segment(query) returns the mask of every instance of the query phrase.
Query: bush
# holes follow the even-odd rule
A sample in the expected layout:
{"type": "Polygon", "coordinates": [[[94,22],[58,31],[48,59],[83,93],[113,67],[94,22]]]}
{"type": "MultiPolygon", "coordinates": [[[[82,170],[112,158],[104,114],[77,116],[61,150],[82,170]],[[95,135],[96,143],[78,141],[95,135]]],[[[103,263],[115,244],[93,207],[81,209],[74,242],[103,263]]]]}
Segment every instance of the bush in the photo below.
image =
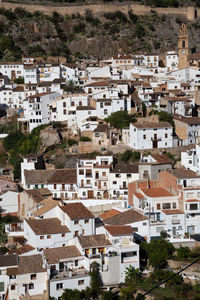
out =
{"type": "Polygon", "coordinates": [[[24,77],[20,76],[19,77],[14,79],[14,82],[17,84],[24,84],[24,77]]]}
{"type": "Polygon", "coordinates": [[[67,143],[70,147],[76,144],[77,144],[79,143],[75,140],[73,139],[69,139],[68,138],[67,143]]]}
{"type": "Polygon", "coordinates": [[[125,162],[126,162],[131,158],[132,154],[133,154],[131,150],[126,150],[125,152],[120,155],[120,161],[125,162]]]}
{"type": "Polygon", "coordinates": [[[91,142],[92,141],[91,138],[90,138],[86,136],[81,136],[80,139],[80,141],[85,142],[91,142]]]}
{"type": "Polygon", "coordinates": [[[190,255],[190,251],[189,247],[185,247],[179,246],[181,247],[177,249],[177,254],[178,258],[183,259],[188,258],[190,255]]]}
{"type": "Polygon", "coordinates": [[[136,122],[136,118],[132,115],[129,115],[127,111],[119,111],[112,113],[109,117],[104,120],[111,125],[113,127],[120,129],[127,127],[129,127],[130,123],[134,123],[136,122]]]}

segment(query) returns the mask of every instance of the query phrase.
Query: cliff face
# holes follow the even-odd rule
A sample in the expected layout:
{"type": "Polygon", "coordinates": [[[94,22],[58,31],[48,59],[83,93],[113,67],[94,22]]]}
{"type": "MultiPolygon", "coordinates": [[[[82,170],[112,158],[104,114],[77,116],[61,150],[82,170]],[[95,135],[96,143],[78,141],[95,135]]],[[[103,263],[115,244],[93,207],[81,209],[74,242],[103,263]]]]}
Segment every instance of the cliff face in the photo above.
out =
{"type": "Polygon", "coordinates": [[[17,7],[13,12],[0,8],[0,59],[4,61],[19,60],[22,54],[34,56],[64,56],[74,61],[79,58],[86,57],[91,57],[101,59],[119,53],[132,53],[142,51],[150,52],[155,51],[159,53],[177,48],[178,30],[181,22],[186,22],[187,24],[190,37],[190,47],[199,47],[199,42],[198,35],[200,27],[200,20],[198,19],[194,22],[188,21],[182,17],[169,16],[158,14],[153,10],[148,15],[135,15],[131,9],[126,14],[118,10],[113,12],[101,13],[101,17],[96,17],[90,10],[86,10],[84,15],[76,14],[62,16],[56,12],[49,16],[38,12],[32,13],[17,7]]]}

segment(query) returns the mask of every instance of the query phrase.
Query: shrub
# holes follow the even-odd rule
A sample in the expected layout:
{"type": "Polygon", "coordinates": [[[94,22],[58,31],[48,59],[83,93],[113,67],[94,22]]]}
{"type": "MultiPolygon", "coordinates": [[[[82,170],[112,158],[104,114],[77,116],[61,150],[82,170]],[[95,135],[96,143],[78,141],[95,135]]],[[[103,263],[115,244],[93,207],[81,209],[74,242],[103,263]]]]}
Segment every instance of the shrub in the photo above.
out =
{"type": "Polygon", "coordinates": [[[69,139],[68,138],[67,143],[70,147],[76,144],[77,144],[79,143],[75,140],[73,139],[69,139]]]}
{"type": "Polygon", "coordinates": [[[185,247],[179,246],[181,247],[177,249],[177,254],[178,258],[183,259],[188,258],[190,255],[190,251],[189,247],[185,247]]]}
{"type": "Polygon", "coordinates": [[[131,158],[132,154],[133,154],[131,150],[126,150],[125,152],[120,155],[120,161],[126,162],[131,158]]]}
{"type": "Polygon", "coordinates": [[[81,136],[80,139],[80,141],[85,142],[90,142],[91,140],[92,139],[86,136],[81,136]]]}

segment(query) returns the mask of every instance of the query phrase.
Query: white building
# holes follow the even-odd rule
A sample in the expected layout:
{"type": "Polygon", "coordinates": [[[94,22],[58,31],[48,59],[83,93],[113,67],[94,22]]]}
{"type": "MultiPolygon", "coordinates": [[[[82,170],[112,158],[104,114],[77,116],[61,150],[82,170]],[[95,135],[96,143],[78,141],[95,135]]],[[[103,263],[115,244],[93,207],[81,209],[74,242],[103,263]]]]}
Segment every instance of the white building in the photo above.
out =
{"type": "Polygon", "coordinates": [[[195,148],[194,148],[185,152],[181,152],[181,165],[185,167],[186,169],[191,170],[198,173],[200,176],[200,145],[196,143],[195,148]]]}
{"type": "Polygon", "coordinates": [[[17,119],[20,123],[21,122],[27,126],[27,131],[31,132],[33,129],[41,125],[48,124],[51,120],[51,112],[50,107],[55,99],[56,97],[61,96],[57,93],[53,92],[46,92],[44,93],[36,94],[28,97],[23,103],[24,112],[24,116],[17,119]]]}
{"type": "Polygon", "coordinates": [[[179,69],[178,68],[178,56],[176,51],[168,51],[166,55],[166,65],[167,71],[171,71],[179,69]]]}
{"type": "Polygon", "coordinates": [[[173,127],[167,122],[161,122],[159,123],[148,123],[140,124],[138,123],[130,124],[130,147],[131,147],[138,150],[146,149],[163,148],[168,148],[172,147],[173,136],[172,135],[173,131],[173,127]]]}
{"type": "Polygon", "coordinates": [[[19,193],[14,191],[8,191],[0,195],[0,206],[3,210],[3,215],[5,214],[18,215],[19,207],[19,201],[18,199],[19,193]]]}

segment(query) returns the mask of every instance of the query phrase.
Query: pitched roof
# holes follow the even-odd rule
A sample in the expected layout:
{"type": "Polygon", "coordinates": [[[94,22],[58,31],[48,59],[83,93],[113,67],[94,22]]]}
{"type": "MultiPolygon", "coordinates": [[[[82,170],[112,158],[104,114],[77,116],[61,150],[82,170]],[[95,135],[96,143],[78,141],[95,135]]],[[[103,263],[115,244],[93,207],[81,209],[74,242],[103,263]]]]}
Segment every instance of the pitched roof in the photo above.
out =
{"type": "Polygon", "coordinates": [[[134,127],[143,129],[143,128],[147,129],[158,128],[164,128],[169,127],[167,128],[172,128],[172,124],[171,126],[168,122],[161,122],[159,123],[136,123],[132,124],[134,127]]]}
{"type": "Polygon", "coordinates": [[[27,223],[31,228],[36,235],[40,235],[65,233],[70,232],[66,225],[61,225],[61,221],[57,218],[48,218],[46,219],[32,219],[26,220],[27,223]]]}
{"type": "Polygon", "coordinates": [[[76,169],[58,169],[56,170],[25,170],[24,172],[26,183],[27,184],[76,184],[77,182],[77,178],[76,169]]]}
{"type": "Polygon", "coordinates": [[[171,174],[177,178],[178,179],[183,179],[196,178],[200,178],[200,176],[195,173],[194,171],[183,169],[173,169],[171,170],[167,170],[167,172],[171,174]]]}
{"type": "Polygon", "coordinates": [[[175,196],[167,190],[163,188],[157,187],[159,188],[141,188],[141,191],[148,197],[153,197],[151,198],[158,197],[168,197],[173,196],[171,197],[175,196]]]}
{"type": "Polygon", "coordinates": [[[15,254],[7,254],[5,255],[0,255],[0,267],[2,267],[6,266],[6,267],[10,266],[14,266],[18,265],[18,256],[15,254]]]}
{"type": "Polygon", "coordinates": [[[144,195],[140,193],[136,192],[133,194],[139,199],[144,199],[144,195]]]}
{"type": "Polygon", "coordinates": [[[112,209],[110,210],[109,210],[99,215],[98,217],[102,219],[106,219],[114,216],[121,213],[122,212],[117,211],[119,210],[112,209]]]}
{"type": "Polygon", "coordinates": [[[45,199],[40,202],[40,203],[42,206],[34,212],[31,214],[35,216],[40,216],[47,212],[48,211],[55,207],[59,204],[58,201],[51,199],[45,199]]]}
{"type": "Polygon", "coordinates": [[[92,132],[108,132],[109,128],[110,127],[106,124],[99,124],[95,130],[92,132]]]}
{"type": "Polygon", "coordinates": [[[19,256],[19,274],[23,274],[34,273],[46,272],[46,268],[43,268],[43,263],[42,256],[39,254],[35,255],[27,256],[19,256]]]}
{"type": "Polygon", "coordinates": [[[111,173],[138,173],[138,165],[134,164],[118,164],[112,169],[111,173]]]}
{"type": "Polygon", "coordinates": [[[36,98],[48,95],[55,93],[53,92],[44,92],[40,93],[28,96],[28,98],[36,98]]]}
{"type": "Polygon", "coordinates": [[[104,228],[113,236],[131,235],[133,235],[133,231],[131,226],[115,225],[105,225],[104,228]]]}
{"type": "Polygon", "coordinates": [[[175,120],[185,123],[189,125],[200,125],[200,118],[198,117],[187,117],[179,115],[173,115],[174,120],[175,120]]]}
{"type": "Polygon", "coordinates": [[[10,253],[14,254],[21,255],[25,253],[29,252],[35,249],[35,248],[28,244],[23,246],[22,246],[19,248],[11,251],[10,253]]]}
{"type": "Polygon", "coordinates": [[[78,257],[82,256],[80,252],[79,251],[76,246],[63,246],[65,247],[60,247],[45,249],[44,252],[45,257],[46,255],[46,259],[49,265],[50,264],[54,264],[58,263],[60,259],[65,259],[69,258],[78,257]]]}
{"type": "Polygon", "coordinates": [[[93,235],[79,236],[78,238],[79,242],[83,249],[86,248],[90,248],[103,247],[112,245],[110,241],[106,238],[105,234],[99,234],[97,235],[93,235]]]}
{"type": "Polygon", "coordinates": [[[86,87],[90,87],[103,86],[108,86],[111,84],[107,81],[97,81],[90,83],[84,86],[86,87]]]}
{"type": "Polygon", "coordinates": [[[160,164],[167,164],[171,163],[172,165],[172,162],[169,158],[169,157],[164,154],[160,155],[161,154],[151,154],[152,157],[160,164]]]}
{"type": "Polygon", "coordinates": [[[81,110],[79,111],[86,110],[97,110],[92,106],[88,106],[90,105],[86,106],[78,106],[77,105],[76,110],[81,110]]]}
{"type": "Polygon", "coordinates": [[[94,218],[94,215],[81,203],[69,203],[65,205],[60,207],[63,211],[64,212],[69,216],[71,220],[86,219],[90,218],[94,218]]]}
{"type": "Polygon", "coordinates": [[[44,188],[40,188],[42,189],[35,189],[25,190],[24,192],[29,195],[29,196],[33,198],[33,199],[36,203],[40,202],[45,198],[52,196],[52,193],[48,190],[50,189],[44,188]]]}
{"type": "Polygon", "coordinates": [[[147,220],[147,217],[146,217],[137,211],[133,209],[131,209],[122,213],[109,218],[104,220],[103,222],[106,224],[113,225],[122,225],[129,224],[142,221],[147,220]]]}
{"type": "Polygon", "coordinates": [[[172,210],[168,209],[170,210],[162,210],[163,213],[167,215],[180,214],[184,214],[184,211],[177,209],[172,210]]]}

